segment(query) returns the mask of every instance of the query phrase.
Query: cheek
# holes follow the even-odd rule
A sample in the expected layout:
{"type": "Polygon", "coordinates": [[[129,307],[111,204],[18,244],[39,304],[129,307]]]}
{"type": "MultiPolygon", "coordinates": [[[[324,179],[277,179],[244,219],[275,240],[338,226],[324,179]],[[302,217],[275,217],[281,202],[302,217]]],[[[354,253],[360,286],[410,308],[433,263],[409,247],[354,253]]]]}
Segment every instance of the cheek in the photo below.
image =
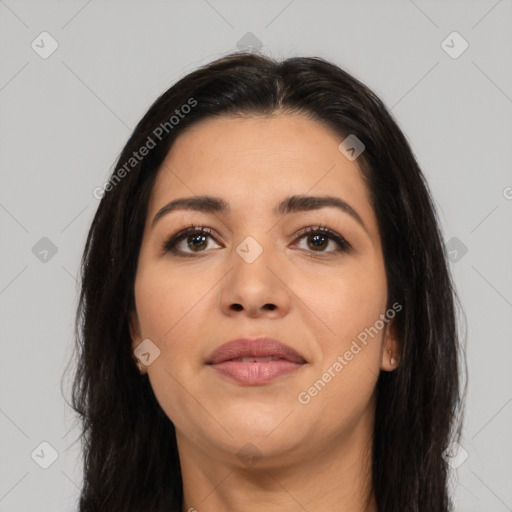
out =
{"type": "Polygon", "coordinates": [[[324,340],[323,348],[324,354],[342,350],[361,333],[373,326],[381,314],[385,313],[387,298],[387,286],[384,269],[379,261],[372,260],[358,262],[325,272],[319,278],[317,273],[303,273],[297,278],[295,290],[300,290],[299,294],[301,299],[313,314],[310,321],[317,324],[318,341],[324,340]]]}
{"type": "MultiPolygon", "coordinates": [[[[158,270],[156,266],[151,269],[147,268],[137,276],[135,283],[135,295],[142,339],[149,338],[161,353],[148,368],[148,375],[155,397],[166,414],[176,426],[186,427],[190,417],[202,417],[203,411],[187,391],[192,388],[201,358],[199,350],[198,335],[198,327],[204,322],[207,311],[203,311],[201,299],[205,292],[203,287],[194,285],[193,278],[185,280],[174,272],[158,270]],[[198,365],[192,365],[190,361],[195,361],[198,365]]],[[[205,416],[204,423],[209,420],[205,416]]]]}
{"type": "Polygon", "coordinates": [[[154,340],[159,343],[165,344],[167,340],[171,339],[175,331],[179,330],[180,324],[187,314],[201,298],[201,289],[194,285],[193,278],[186,281],[175,272],[171,272],[167,269],[155,265],[147,268],[142,272],[138,274],[135,283],[135,297],[137,310],[143,336],[154,340]]]}
{"type": "Polygon", "coordinates": [[[137,277],[135,283],[135,297],[142,338],[148,338],[160,349],[160,358],[148,369],[150,373],[160,371],[159,365],[163,365],[179,379],[193,379],[202,366],[205,353],[205,346],[210,346],[212,336],[217,340],[222,333],[216,332],[220,313],[214,304],[214,292],[219,290],[215,286],[219,278],[213,271],[209,274],[173,269],[164,264],[147,265],[137,277]]]}
{"type": "Polygon", "coordinates": [[[380,370],[381,356],[381,347],[386,324],[380,317],[386,313],[387,287],[384,267],[378,262],[361,265],[354,265],[344,270],[337,269],[325,282],[325,286],[312,288],[306,301],[323,321],[315,323],[325,325],[325,336],[318,336],[317,341],[319,345],[319,363],[314,374],[304,386],[298,399],[305,413],[317,418],[317,425],[353,425],[370,404],[380,370]]]}

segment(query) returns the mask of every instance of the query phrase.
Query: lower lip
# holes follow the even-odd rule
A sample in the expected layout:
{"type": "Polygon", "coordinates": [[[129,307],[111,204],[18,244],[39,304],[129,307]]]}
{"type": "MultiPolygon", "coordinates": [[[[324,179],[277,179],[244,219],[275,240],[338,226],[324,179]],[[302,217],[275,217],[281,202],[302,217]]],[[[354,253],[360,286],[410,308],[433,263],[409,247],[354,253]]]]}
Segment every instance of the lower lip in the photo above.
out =
{"type": "Polygon", "coordinates": [[[227,361],[210,366],[222,374],[242,384],[255,385],[263,384],[271,381],[281,376],[294,372],[304,366],[304,364],[295,363],[287,360],[275,360],[277,361],[255,362],[250,362],[246,363],[231,361],[227,361]]]}

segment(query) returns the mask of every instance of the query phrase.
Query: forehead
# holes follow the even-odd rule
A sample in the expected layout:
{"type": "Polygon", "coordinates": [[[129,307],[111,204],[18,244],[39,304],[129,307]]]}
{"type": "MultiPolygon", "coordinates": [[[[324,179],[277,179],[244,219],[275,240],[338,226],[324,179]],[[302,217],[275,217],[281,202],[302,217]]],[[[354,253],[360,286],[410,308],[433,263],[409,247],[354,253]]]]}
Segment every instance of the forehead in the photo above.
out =
{"type": "Polygon", "coordinates": [[[271,212],[283,197],[294,195],[335,195],[357,207],[361,216],[371,224],[373,211],[370,205],[369,195],[357,162],[348,160],[337,148],[344,138],[322,123],[297,114],[280,114],[271,116],[231,117],[218,117],[201,121],[182,134],[178,136],[159,170],[149,205],[150,216],[172,199],[200,195],[210,195],[224,198],[230,205],[230,211],[235,214],[271,212]]]}

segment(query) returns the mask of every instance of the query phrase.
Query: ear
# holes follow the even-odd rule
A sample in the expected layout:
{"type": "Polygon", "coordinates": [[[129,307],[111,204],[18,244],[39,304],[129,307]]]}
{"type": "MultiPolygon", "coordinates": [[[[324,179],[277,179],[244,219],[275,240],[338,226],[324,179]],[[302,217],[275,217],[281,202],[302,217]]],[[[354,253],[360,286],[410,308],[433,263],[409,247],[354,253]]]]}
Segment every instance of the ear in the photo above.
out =
{"type": "Polygon", "coordinates": [[[132,311],[129,316],[129,329],[132,342],[131,345],[132,349],[132,353],[138,345],[142,342],[142,338],[140,330],[140,323],[136,311],[132,311]]]}
{"type": "Polygon", "coordinates": [[[393,371],[397,369],[400,363],[401,355],[401,340],[399,339],[397,326],[395,321],[391,320],[386,326],[384,337],[382,344],[381,369],[385,371],[393,371]]]}
{"type": "Polygon", "coordinates": [[[131,346],[132,358],[139,371],[142,376],[148,372],[141,363],[142,363],[139,359],[134,353],[135,349],[139,346],[142,341],[141,331],[140,326],[140,322],[136,311],[134,311],[129,314],[129,328],[131,340],[131,346]]]}

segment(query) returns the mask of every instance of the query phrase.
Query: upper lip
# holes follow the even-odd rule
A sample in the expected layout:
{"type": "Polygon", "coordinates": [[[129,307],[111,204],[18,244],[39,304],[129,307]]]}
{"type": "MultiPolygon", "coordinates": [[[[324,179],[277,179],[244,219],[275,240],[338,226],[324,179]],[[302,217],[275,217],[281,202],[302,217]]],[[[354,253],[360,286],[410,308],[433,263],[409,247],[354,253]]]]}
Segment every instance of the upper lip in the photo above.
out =
{"type": "Polygon", "coordinates": [[[216,348],[207,358],[206,364],[217,364],[226,361],[246,357],[276,357],[298,363],[303,364],[307,362],[298,352],[289,346],[277,340],[267,337],[251,338],[247,337],[230,341],[216,348]]]}

